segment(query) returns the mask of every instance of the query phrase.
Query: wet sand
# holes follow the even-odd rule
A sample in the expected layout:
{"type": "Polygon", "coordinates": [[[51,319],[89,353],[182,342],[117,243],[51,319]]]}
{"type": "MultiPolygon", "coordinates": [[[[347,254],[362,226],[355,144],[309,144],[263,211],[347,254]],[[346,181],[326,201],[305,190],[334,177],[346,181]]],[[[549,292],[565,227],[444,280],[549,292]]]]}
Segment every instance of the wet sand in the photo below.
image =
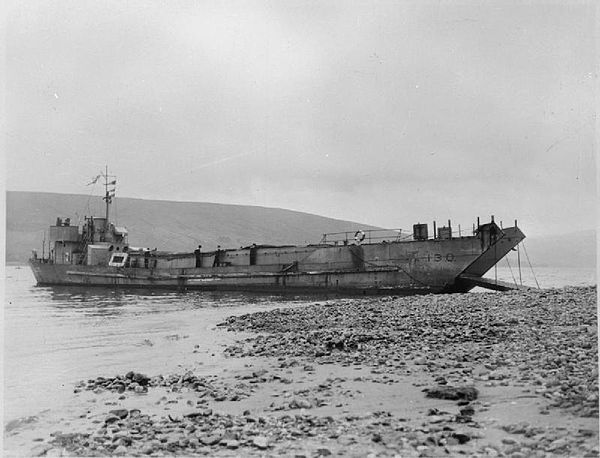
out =
{"type": "MultiPolygon", "coordinates": [[[[11,422],[5,428],[5,455],[70,456],[122,455],[315,456],[454,456],[460,454],[483,456],[598,456],[597,289],[584,287],[556,290],[385,298],[343,299],[231,317],[209,328],[224,355],[219,371],[166,374],[139,374],[134,366],[128,374],[98,374],[97,378],[73,382],[73,400],[61,410],[11,422]]],[[[190,337],[190,346],[172,358],[206,357],[190,337]]]]}

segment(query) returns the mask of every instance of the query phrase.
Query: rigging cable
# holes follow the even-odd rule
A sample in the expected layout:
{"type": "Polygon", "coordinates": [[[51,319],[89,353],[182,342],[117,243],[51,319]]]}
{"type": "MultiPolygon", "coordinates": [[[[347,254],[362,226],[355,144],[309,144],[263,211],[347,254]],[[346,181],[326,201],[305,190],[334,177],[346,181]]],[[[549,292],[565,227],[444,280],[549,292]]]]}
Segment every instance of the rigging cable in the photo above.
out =
{"type": "Polygon", "coordinates": [[[527,260],[528,263],[533,276],[538,289],[540,289],[540,287],[534,272],[528,255],[524,242],[521,242],[523,245],[524,250],[527,260]]]}
{"type": "Polygon", "coordinates": [[[519,277],[520,285],[523,286],[521,269],[520,250],[520,244],[521,243],[517,244],[517,253],[518,265],[519,277]]]}
{"type": "Polygon", "coordinates": [[[518,288],[518,285],[515,277],[512,270],[510,263],[508,259],[508,257],[505,257],[506,262],[509,268],[509,270],[511,274],[511,276],[516,287],[517,286],[518,288]]]}
{"type": "Polygon", "coordinates": [[[496,261],[494,265],[494,272],[495,280],[495,284],[497,284],[497,262],[498,264],[497,257],[497,244],[495,239],[494,242],[494,258],[496,261]]]}
{"type": "Polygon", "coordinates": [[[86,209],[88,211],[91,216],[92,214],[91,208],[90,206],[90,202],[92,195],[94,192],[96,186],[96,182],[95,181],[92,183],[92,187],[88,196],[88,199],[86,204],[83,210],[85,214],[86,209]]]}
{"type": "MultiPolygon", "coordinates": [[[[159,230],[178,236],[187,238],[194,241],[196,244],[198,241],[198,239],[194,237],[188,235],[184,233],[178,232],[161,227],[159,230]]],[[[144,218],[142,217],[137,217],[138,220],[148,225],[148,227],[155,227],[155,225],[144,218]]],[[[136,231],[148,234],[148,232],[144,231],[137,227],[136,231]]]]}

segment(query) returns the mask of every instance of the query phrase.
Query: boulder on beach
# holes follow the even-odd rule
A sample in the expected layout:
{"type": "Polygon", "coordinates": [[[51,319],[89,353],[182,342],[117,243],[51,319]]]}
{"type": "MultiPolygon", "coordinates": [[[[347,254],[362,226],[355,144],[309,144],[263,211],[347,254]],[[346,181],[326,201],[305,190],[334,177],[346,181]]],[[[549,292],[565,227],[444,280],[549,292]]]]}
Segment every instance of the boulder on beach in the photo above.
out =
{"type": "Polygon", "coordinates": [[[429,388],[425,390],[427,392],[426,397],[432,398],[452,400],[467,400],[471,401],[477,399],[478,395],[478,391],[476,388],[468,386],[466,387],[444,386],[437,386],[439,387],[429,388]]]}

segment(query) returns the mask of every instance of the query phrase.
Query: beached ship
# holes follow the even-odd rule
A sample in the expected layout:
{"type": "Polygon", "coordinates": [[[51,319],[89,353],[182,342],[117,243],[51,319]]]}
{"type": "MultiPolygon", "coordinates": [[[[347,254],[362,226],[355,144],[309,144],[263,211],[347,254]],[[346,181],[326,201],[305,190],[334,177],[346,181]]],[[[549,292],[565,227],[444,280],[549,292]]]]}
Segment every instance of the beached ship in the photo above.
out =
{"type": "Polygon", "coordinates": [[[525,238],[515,221],[514,227],[501,227],[493,221],[483,224],[477,223],[468,234],[453,231],[451,222],[442,227],[433,226],[433,235],[429,235],[429,224],[414,224],[412,234],[396,230],[363,230],[323,235],[320,242],[303,246],[248,245],[244,247],[204,251],[199,247],[187,252],[169,252],[129,246],[127,228],[113,225],[109,219],[115,181],[105,173],[105,213],[102,217],[86,217],[82,225],[71,225],[70,219],[59,217],[49,229],[49,249],[43,249],[41,258],[35,250],[29,264],[39,285],[72,285],[118,287],[164,288],[277,292],[286,291],[311,292],[332,292],[366,294],[398,294],[452,292],[465,292],[477,286],[501,290],[515,287],[499,282],[481,278],[525,238]]]}

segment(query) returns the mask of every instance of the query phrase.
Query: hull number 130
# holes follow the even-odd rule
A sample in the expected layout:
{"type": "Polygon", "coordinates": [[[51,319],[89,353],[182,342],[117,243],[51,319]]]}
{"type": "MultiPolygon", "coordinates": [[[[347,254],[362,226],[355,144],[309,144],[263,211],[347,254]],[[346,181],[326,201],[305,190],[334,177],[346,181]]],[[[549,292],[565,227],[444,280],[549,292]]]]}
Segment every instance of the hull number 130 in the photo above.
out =
{"type": "Polygon", "coordinates": [[[455,259],[455,255],[452,253],[447,253],[445,256],[439,253],[435,253],[435,254],[428,253],[428,262],[434,261],[436,262],[440,262],[444,260],[447,262],[453,262],[455,259]]]}

